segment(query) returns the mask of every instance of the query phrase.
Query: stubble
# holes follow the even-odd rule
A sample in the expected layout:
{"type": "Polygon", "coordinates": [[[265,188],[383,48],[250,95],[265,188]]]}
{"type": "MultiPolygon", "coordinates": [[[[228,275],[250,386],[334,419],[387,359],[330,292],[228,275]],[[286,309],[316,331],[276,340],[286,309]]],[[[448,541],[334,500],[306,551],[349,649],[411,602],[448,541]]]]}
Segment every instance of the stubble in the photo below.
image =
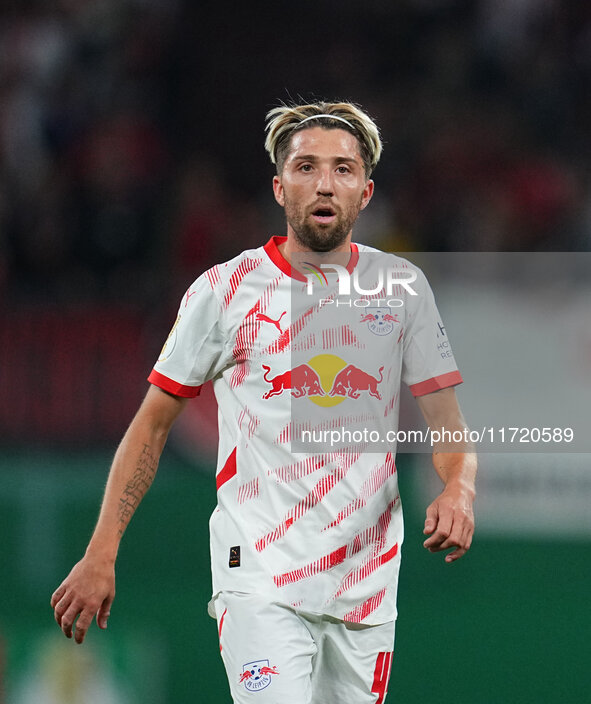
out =
{"type": "Polygon", "coordinates": [[[306,208],[297,204],[286,198],[284,206],[286,219],[293,231],[298,244],[306,250],[316,252],[328,252],[336,249],[345,242],[361,210],[362,200],[361,196],[357,204],[352,205],[345,211],[337,210],[332,203],[331,208],[336,210],[337,216],[335,222],[325,225],[313,222],[311,218],[311,212],[306,208]]]}

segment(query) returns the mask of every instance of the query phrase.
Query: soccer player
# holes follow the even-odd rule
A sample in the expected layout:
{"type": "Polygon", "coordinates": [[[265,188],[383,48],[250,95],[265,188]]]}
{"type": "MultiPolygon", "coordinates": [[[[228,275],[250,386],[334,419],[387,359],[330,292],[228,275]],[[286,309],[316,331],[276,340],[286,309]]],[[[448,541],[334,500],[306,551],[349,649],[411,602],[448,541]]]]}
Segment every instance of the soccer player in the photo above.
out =
{"type": "MultiPolygon", "coordinates": [[[[268,115],[266,148],[277,170],[273,183],[274,198],[285,211],[288,233],[205,272],[190,286],[180,304],[177,319],[149,378],[151,385],[113,460],[98,521],[86,552],[51,598],[56,620],[67,637],[82,642],[95,615],[99,627],[105,629],[115,589],[114,566],[119,542],[139,502],[153,481],[168,432],[189,399],[198,395],[202,384],[212,380],[219,406],[218,503],[210,522],[213,587],[210,614],[217,618],[222,654],[234,703],[346,704],[384,702],[393,653],[397,583],[403,527],[395,464],[396,441],[376,447],[363,434],[353,437],[346,431],[364,422],[380,435],[397,428],[400,382],[408,384],[431,430],[464,430],[465,424],[452,388],[462,380],[448,345],[441,354],[441,336],[445,334],[425,275],[405,260],[352,242],[352,228],[361,210],[369,204],[375,186],[370,176],[380,157],[381,141],[377,127],[366,113],[351,103],[322,103],[276,107],[268,115]],[[391,271],[409,275],[392,280],[376,277],[375,259],[391,271]],[[342,436],[337,443],[317,441],[318,435],[340,428],[342,436]],[[351,298],[351,278],[357,291],[364,281],[363,293],[351,298]],[[306,431],[316,440],[305,452],[306,431]],[[367,280],[379,283],[368,290],[367,280]]],[[[472,542],[476,457],[467,445],[434,448],[433,463],[445,487],[426,511],[424,546],[432,552],[447,551],[446,562],[463,557],[472,542]]]]}

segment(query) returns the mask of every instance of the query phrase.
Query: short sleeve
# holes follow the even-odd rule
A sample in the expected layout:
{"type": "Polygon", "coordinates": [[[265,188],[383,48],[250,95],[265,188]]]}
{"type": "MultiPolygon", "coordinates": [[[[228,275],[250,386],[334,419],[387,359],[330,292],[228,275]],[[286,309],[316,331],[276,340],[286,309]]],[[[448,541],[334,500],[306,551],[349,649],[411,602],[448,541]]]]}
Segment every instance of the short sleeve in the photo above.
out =
{"type": "Polygon", "coordinates": [[[185,294],[179,308],[176,320],[163,347],[159,357],[148,379],[151,383],[174,395],[191,398],[199,395],[201,385],[221,373],[231,361],[231,354],[227,353],[228,346],[223,324],[223,317],[220,305],[207,277],[203,275],[193,283],[185,294]]]}
{"type": "Polygon", "coordinates": [[[409,387],[414,396],[419,396],[462,383],[462,378],[456,364],[446,331],[438,311],[432,291],[422,271],[416,269],[418,275],[415,283],[417,295],[407,297],[406,327],[404,333],[404,344],[402,374],[402,379],[409,387]]]}

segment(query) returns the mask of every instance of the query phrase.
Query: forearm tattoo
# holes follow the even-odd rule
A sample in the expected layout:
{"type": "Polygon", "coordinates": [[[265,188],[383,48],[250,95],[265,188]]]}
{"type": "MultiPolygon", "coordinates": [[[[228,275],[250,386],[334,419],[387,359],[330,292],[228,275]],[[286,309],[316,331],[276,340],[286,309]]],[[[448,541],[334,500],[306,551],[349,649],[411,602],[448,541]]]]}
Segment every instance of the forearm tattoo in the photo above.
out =
{"type": "Polygon", "coordinates": [[[119,527],[119,535],[123,535],[125,529],[137,507],[153,481],[157,468],[158,462],[152,453],[150,447],[144,443],[137,465],[135,472],[131,480],[127,483],[122,496],[119,501],[118,513],[119,527]]]}

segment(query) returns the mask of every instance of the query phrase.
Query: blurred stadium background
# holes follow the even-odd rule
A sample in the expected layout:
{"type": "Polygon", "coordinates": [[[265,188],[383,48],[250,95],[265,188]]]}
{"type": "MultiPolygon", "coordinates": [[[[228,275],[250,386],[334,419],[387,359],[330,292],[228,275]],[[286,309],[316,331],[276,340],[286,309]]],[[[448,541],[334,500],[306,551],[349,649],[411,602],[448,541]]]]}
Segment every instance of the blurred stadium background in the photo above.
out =
{"type": "MultiPolygon", "coordinates": [[[[165,452],[158,477],[125,537],[118,565],[118,594],[107,633],[91,632],[83,649],[61,638],[49,607],[49,596],[84,550],[95,520],[110,458],[146,389],[146,377],[171,324],[181,292],[207,267],[283,231],[282,213],[270,196],[271,166],[263,149],[263,114],[280,100],[334,98],[358,101],[376,118],[387,144],[375,176],[378,192],[356,231],[358,240],[394,251],[589,251],[591,243],[591,6],[587,0],[353,0],[286,3],[199,3],[186,0],[19,0],[0,8],[0,704],[168,704],[229,702],[214,623],[204,612],[210,589],[207,522],[214,505],[212,398],[194,401],[165,452]]],[[[538,456],[543,473],[484,475],[486,518],[470,555],[451,568],[421,549],[424,504],[433,487],[427,457],[402,456],[399,469],[408,517],[400,594],[400,615],[390,697],[392,701],[467,704],[589,701],[591,526],[579,498],[591,496],[589,454],[568,458],[538,456]]],[[[580,351],[591,373],[591,335],[580,351]]]]}

